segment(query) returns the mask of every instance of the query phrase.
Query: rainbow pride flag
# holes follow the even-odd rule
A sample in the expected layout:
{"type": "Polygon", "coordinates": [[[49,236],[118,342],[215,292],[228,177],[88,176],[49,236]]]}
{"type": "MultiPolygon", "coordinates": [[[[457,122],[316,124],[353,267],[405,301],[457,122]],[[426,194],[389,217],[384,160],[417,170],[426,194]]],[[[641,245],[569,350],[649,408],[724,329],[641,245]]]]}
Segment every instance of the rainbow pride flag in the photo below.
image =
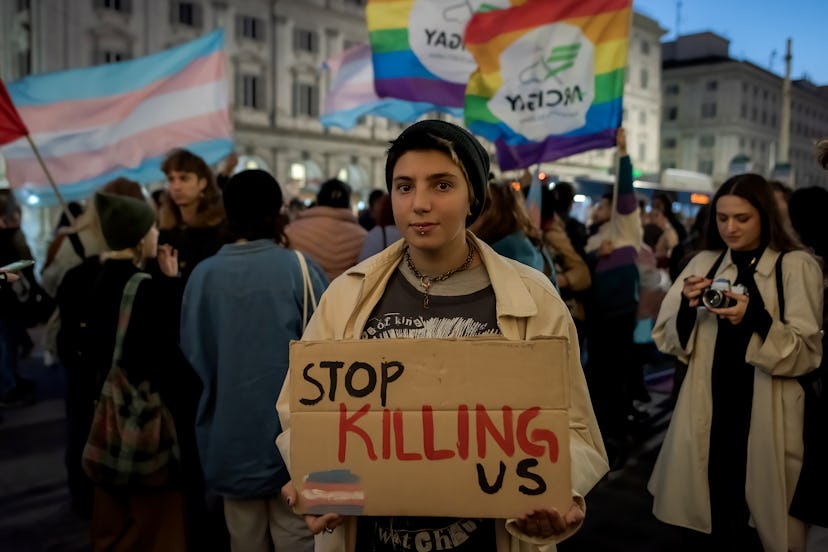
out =
{"type": "Polygon", "coordinates": [[[614,146],[617,129],[622,121],[622,101],[633,0],[529,0],[524,4],[503,11],[475,14],[466,26],[465,45],[477,62],[478,68],[469,79],[465,100],[465,123],[471,131],[494,142],[496,146],[499,166],[503,170],[522,168],[545,161],[550,161],[588,150],[614,146]]]}
{"type": "Polygon", "coordinates": [[[465,48],[463,38],[467,23],[475,12],[492,12],[521,4],[527,0],[367,0],[366,20],[372,52],[375,90],[378,96],[435,104],[440,111],[446,111],[443,107],[463,109],[467,79],[476,67],[476,62],[465,48]]]}

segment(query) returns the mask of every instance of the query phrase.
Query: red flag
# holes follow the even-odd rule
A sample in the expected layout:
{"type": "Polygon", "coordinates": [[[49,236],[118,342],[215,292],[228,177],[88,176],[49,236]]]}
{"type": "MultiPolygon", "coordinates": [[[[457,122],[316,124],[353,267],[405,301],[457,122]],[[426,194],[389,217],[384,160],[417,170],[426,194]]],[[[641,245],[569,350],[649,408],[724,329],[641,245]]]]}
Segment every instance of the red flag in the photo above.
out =
{"type": "Polygon", "coordinates": [[[9,143],[18,138],[29,134],[28,130],[12,102],[4,83],[0,79],[0,146],[9,143]]]}

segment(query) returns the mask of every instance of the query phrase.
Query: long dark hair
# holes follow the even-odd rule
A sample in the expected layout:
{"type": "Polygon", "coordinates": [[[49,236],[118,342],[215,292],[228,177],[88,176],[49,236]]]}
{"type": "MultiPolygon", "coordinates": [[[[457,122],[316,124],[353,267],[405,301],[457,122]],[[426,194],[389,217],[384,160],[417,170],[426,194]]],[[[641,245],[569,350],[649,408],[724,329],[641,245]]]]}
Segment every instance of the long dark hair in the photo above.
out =
{"type": "Polygon", "coordinates": [[[801,249],[801,245],[786,230],[779,212],[771,186],[763,177],[757,174],[748,173],[733,176],[721,185],[712,199],[711,206],[705,238],[704,249],[713,250],[721,250],[727,248],[719,232],[717,222],[717,202],[723,195],[734,195],[747,201],[759,212],[761,224],[761,246],[768,246],[777,251],[784,252],[801,249]]]}
{"type": "Polygon", "coordinates": [[[665,192],[656,192],[653,197],[652,203],[658,202],[662,204],[663,208],[663,213],[672,227],[676,232],[678,236],[679,242],[684,241],[687,237],[687,229],[677,217],[672,208],[673,202],[673,197],[669,194],[665,192]]]}

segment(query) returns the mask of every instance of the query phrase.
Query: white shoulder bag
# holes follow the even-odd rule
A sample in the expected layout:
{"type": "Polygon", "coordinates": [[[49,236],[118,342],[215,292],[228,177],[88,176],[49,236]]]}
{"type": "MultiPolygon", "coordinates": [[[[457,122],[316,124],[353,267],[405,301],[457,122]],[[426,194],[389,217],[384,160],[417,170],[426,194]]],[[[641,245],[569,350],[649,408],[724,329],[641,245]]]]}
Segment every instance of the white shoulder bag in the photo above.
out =
{"type": "Polygon", "coordinates": [[[305,258],[300,251],[294,250],[298,260],[303,276],[303,324],[302,329],[303,335],[308,322],[308,299],[309,297],[315,313],[317,307],[317,303],[311,278],[305,258]]]}

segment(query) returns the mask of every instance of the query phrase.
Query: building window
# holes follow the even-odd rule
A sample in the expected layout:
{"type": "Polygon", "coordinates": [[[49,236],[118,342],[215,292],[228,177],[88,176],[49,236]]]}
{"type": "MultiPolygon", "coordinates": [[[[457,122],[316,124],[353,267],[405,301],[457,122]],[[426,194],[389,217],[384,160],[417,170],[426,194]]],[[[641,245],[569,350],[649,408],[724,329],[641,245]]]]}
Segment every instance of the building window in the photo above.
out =
{"type": "Polygon", "coordinates": [[[647,112],[642,110],[639,115],[639,124],[643,125],[646,124],[647,118],[646,113],[647,112]]]}
{"type": "Polygon", "coordinates": [[[641,53],[644,55],[649,55],[650,51],[650,44],[647,40],[642,40],[641,45],[641,53]]]}
{"type": "Polygon", "coordinates": [[[767,122],[767,112],[764,110],[763,109],[761,116],[761,122],[762,124],[766,124],[767,122]]]}
{"type": "Polygon", "coordinates": [[[742,118],[747,118],[747,104],[743,103],[741,105],[740,113],[742,118]]]}
{"type": "Polygon", "coordinates": [[[174,25],[186,26],[199,28],[202,24],[202,16],[201,5],[195,2],[173,1],[170,5],[170,22],[174,25]]]}
{"type": "Polygon", "coordinates": [[[715,80],[710,80],[712,81],[707,81],[706,86],[706,90],[711,91],[716,91],[718,87],[718,82],[715,80]]]}
{"type": "Polygon", "coordinates": [[[739,140],[739,145],[740,149],[743,149],[745,146],[745,139],[744,137],[740,137],[739,140]]]}
{"type": "Polygon", "coordinates": [[[713,169],[713,160],[698,160],[698,172],[710,175],[712,175],[713,169]]]}
{"type": "Polygon", "coordinates": [[[93,65],[115,63],[127,60],[131,58],[129,54],[123,51],[113,50],[98,50],[95,54],[93,60],[93,65]]]}
{"type": "Polygon", "coordinates": [[[32,68],[32,63],[31,50],[27,49],[22,51],[17,52],[17,67],[18,75],[22,77],[31,74],[32,68]]]}
{"type": "Polygon", "coordinates": [[[259,18],[243,15],[237,15],[236,21],[237,25],[237,36],[257,41],[264,40],[264,20],[259,18]]]}
{"type": "Polygon", "coordinates": [[[263,98],[264,92],[262,79],[259,75],[243,74],[240,80],[241,90],[240,98],[241,106],[253,109],[261,109],[263,106],[263,98]]]}
{"type": "Polygon", "coordinates": [[[669,106],[665,108],[666,114],[665,118],[670,121],[674,121],[677,120],[678,112],[678,107],[676,106],[669,106]]]}
{"type": "Polygon", "coordinates": [[[680,88],[678,84],[670,84],[665,86],[665,95],[678,95],[680,91],[680,88]]]}
{"type": "Polygon", "coordinates": [[[319,87],[315,85],[298,82],[293,86],[293,116],[300,116],[317,117],[319,114],[319,87]]]}
{"type": "Polygon", "coordinates": [[[667,137],[669,138],[664,138],[663,143],[663,148],[666,149],[675,149],[677,145],[677,141],[676,138],[672,137],[667,137]]]}
{"type": "Polygon", "coordinates": [[[17,0],[17,12],[24,12],[29,10],[30,8],[30,0],[17,0]]]}
{"type": "Polygon", "coordinates": [[[294,50],[312,53],[317,53],[319,48],[318,36],[316,32],[302,29],[294,29],[294,50]]]}
{"type": "Polygon", "coordinates": [[[126,13],[131,13],[131,0],[94,0],[94,8],[104,9],[126,13]]]}
{"type": "Polygon", "coordinates": [[[755,107],[751,109],[751,119],[754,121],[758,120],[757,119],[757,107],[756,109],[755,107]]]}
{"type": "Polygon", "coordinates": [[[640,73],[640,82],[641,88],[646,89],[648,86],[648,81],[649,77],[647,69],[642,69],[640,73]]]}
{"type": "Polygon", "coordinates": [[[639,145],[638,160],[646,160],[646,144],[642,142],[639,145]]]}
{"type": "Polygon", "coordinates": [[[699,140],[700,147],[707,148],[712,148],[715,144],[715,136],[711,135],[702,135],[699,140]]]}
{"type": "Polygon", "coordinates": [[[715,118],[717,111],[717,107],[715,102],[709,102],[707,103],[703,103],[701,107],[701,114],[702,118],[715,118]]]}
{"type": "Polygon", "coordinates": [[[771,116],[771,124],[772,128],[775,128],[777,124],[777,122],[776,115],[772,113],[771,116]]]}
{"type": "Polygon", "coordinates": [[[628,111],[625,107],[622,111],[622,120],[623,122],[627,122],[628,120],[628,111]]]}

